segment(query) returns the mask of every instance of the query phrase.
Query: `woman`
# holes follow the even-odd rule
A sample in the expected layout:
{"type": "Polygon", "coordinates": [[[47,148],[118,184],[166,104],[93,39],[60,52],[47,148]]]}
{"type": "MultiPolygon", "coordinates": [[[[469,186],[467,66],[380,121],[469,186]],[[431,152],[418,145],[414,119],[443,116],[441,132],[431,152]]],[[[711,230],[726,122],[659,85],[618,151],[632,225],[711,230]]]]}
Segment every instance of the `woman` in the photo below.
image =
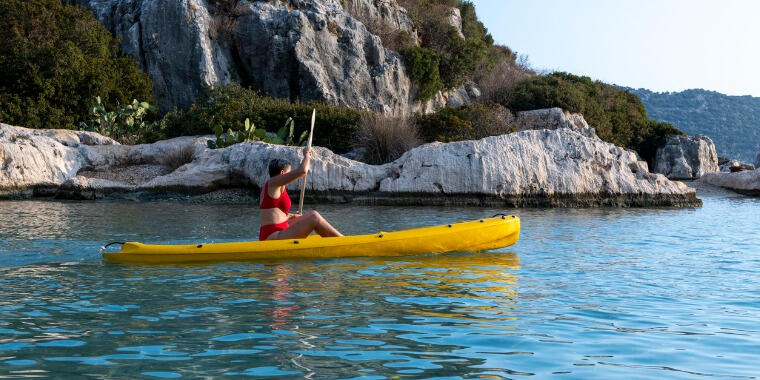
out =
{"type": "Polygon", "coordinates": [[[286,185],[306,176],[310,166],[311,150],[304,148],[304,157],[300,165],[295,171],[291,171],[291,165],[286,160],[274,159],[269,162],[269,172],[270,178],[265,184],[261,192],[260,203],[261,226],[259,240],[275,240],[301,238],[307,237],[313,230],[323,237],[335,237],[343,235],[333,227],[316,211],[311,211],[303,215],[289,213],[291,201],[285,188],[286,185]]]}

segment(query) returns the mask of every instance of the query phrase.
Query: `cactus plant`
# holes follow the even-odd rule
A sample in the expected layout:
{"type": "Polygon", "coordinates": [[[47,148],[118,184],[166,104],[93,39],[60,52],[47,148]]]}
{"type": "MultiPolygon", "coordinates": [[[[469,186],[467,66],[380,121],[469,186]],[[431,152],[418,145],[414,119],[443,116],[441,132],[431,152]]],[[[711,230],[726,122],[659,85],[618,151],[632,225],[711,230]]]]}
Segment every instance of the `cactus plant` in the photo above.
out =
{"type": "Polygon", "coordinates": [[[220,148],[224,148],[237,143],[255,141],[259,140],[270,144],[287,145],[301,145],[308,134],[305,130],[300,136],[298,140],[294,143],[294,121],[291,117],[287,119],[284,126],[280,128],[276,134],[272,135],[268,135],[265,129],[256,129],[255,125],[247,118],[245,121],[243,130],[235,132],[230,127],[225,134],[221,126],[216,126],[213,130],[217,140],[207,140],[208,147],[213,149],[220,148]]]}

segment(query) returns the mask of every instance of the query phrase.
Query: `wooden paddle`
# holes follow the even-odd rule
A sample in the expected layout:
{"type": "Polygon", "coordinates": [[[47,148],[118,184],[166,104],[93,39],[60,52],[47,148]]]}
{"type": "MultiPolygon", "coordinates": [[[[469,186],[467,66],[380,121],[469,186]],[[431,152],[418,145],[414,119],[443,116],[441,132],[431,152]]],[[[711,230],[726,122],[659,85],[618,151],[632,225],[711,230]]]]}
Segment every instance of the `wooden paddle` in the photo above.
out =
{"type": "MultiPolygon", "coordinates": [[[[305,195],[306,180],[308,172],[304,176],[302,180],[301,187],[301,191],[299,200],[298,215],[302,215],[304,197],[305,195]]],[[[316,111],[314,108],[311,120],[311,126],[307,146],[307,151],[311,149],[312,145],[312,141],[313,133],[315,122],[316,111]]]]}

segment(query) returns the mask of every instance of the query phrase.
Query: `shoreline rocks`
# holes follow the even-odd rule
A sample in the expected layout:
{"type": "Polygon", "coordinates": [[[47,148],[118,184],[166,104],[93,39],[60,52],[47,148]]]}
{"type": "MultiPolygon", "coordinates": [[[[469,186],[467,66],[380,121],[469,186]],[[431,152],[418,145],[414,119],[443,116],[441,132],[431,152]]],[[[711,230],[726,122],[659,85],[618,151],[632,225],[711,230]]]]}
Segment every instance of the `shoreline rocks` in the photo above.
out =
{"type": "MultiPolygon", "coordinates": [[[[409,151],[396,161],[382,165],[369,165],[340,156],[324,148],[314,147],[311,173],[306,181],[310,200],[367,204],[418,205],[436,205],[586,207],[606,206],[627,207],[663,206],[693,207],[701,204],[694,190],[679,182],[669,180],[662,175],[648,172],[646,164],[633,152],[599,140],[583,128],[529,130],[472,141],[426,144],[409,151]]],[[[301,148],[254,142],[213,150],[206,147],[207,136],[185,137],[134,146],[107,144],[108,140],[91,140],[101,144],[61,143],[72,139],[76,131],[60,131],[54,134],[0,124],[0,198],[54,197],[72,199],[90,199],[111,198],[142,199],[181,194],[194,196],[238,189],[253,189],[255,195],[267,179],[267,166],[270,158],[283,158],[298,164],[301,148]]],[[[298,182],[290,187],[297,192],[298,182]]]]}
{"type": "Polygon", "coordinates": [[[720,172],[706,173],[700,180],[700,181],[732,190],[738,193],[746,195],[760,197],[760,169],[756,169],[754,170],[747,170],[735,172],[720,172]]]}

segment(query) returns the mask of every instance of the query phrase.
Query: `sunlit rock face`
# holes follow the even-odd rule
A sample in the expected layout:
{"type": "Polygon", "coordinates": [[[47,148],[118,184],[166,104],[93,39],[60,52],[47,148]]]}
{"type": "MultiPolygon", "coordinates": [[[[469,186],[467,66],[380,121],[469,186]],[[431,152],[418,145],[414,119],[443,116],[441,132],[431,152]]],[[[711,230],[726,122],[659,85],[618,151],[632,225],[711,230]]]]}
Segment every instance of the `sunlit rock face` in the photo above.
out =
{"type": "MultiPolygon", "coordinates": [[[[221,6],[202,0],[172,1],[134,0],[77,0],[92,12],[113,34],[122,39],[122,49],[137,59],[143,69],[149,73],[154,83],[154,95],[162,111],[189,106],[205,87],[237,82],[271,96],[304,101],[317,101],[398,115],[410,113],[417,108],[411,84],[398,53],[384,48],[381,39],[355,18],[336,0],[294,0],[285,5],[281,2],[250,1],[226,2],[232,5],[221,6]]],[[[381,22],[414,33],[412,24],[404,9],[394,1],[351,0],[349,4],[381,22]]]]}
{"type": "MultiPolygon", "coordinates": [[[[649,206],[654,205],[691,206],[700,204],[694,190],[679,182],[669,180],[662,175],[649,173],[646,165],[635,153],[600,140],[587,127],[529,130],[471,141],[427,144],[408,151],[397,160],[383,165],[369,165],[340,156],[325,148],[315,147],[307,187],[311,198],[329,201],[382,204],[447,204],[525,206],[649,206]]],[[[222,189],[238,188],[259,189],[268,178],[267,168],[270,158],[284,158],[297,165],[301,158],[301,148],[256,142],[236,144],[225,149],[208,149],[205,136],[185,137],[134,146],[118,145],[109,139],[90,133],[84,139],[78,136],[84,132],[39,130],[0,125],[0,189],[5,197],[52,196],[89,199],[129,194],[206,193],[222,189]]]]}

